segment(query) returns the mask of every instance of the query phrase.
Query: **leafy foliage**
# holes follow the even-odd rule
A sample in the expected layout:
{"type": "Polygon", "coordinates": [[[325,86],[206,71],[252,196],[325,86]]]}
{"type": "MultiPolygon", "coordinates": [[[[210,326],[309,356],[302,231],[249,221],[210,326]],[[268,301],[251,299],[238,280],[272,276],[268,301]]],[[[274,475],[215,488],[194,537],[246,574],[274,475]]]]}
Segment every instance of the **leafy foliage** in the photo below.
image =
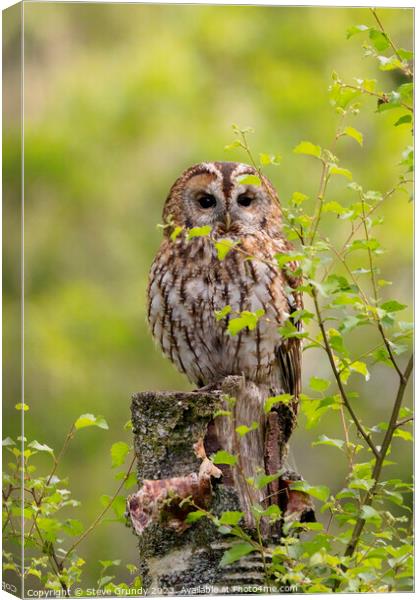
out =
{"type": "MultiPolygon", "coordinates": [[[[329,365],[332,379],[316,376],[310,378],[309,385],[316,397],[300,396],[307,429],[315,427],[326,414],[333,411],[342,423],[343,439],[322,434],[312,444],[343,453],[348,463],[348,475],[341,488],[334,492],[324,485],[298,481],[291,484],[290,489],[308,494],[318,501],[320,514],[329,513],[328,527],[318,523],[301,523],[285,518],[283,525],[284,538],[274,551],[265,548],[260,533],[261,519],[270,517],[276,520],[283,518],[278,506],[253,506],[258,536],[252,540],[238,522],[227,528],[223,526],[218,530],[237,539],[224,554],[221,565],[227,565],[254,551],[261,555],[268,579],[281,583],[297,583],[303,592],[347,591],[351,592],[396,591],[412,589],[412,529],[411,484],[398,479],[385,479],[382,472],[392,463],[392,445],[396,437],[411,443],[412,435],[408,428],[412,420],[412,412],[401,404],[413,368],[413,357],[405,358],[410,349],[410,325],[397,319],[408,307],[398,300],[383,297],[383,289],[392,283],[382,278],[377,259],[385,251],[378,235],[372,231],[384,222],[377,210],[397,191],[411,185],[412,149],[405,151],[400,164],[405,171],[393,189],[386,193],[364,189],[355,182],[352,171],[339,165],[337,146],[339,138],[352,138],[362,147],[365,135],[346,121],[359,113],[358,99],[365,94],[377,98],[377,112],[393,108],[407,111],[394,125],[411,122],[412,104],[412,85],[410,81],[389,92],[378,91],[374,80],[357,80],[357,85],[343,83],[334,72],[330,98],[339,120],[331,149],[306,140],[294,147],[294,153],[314,158],[321,164],[319,190],[311,211],[310,197],[298,191],[294,192],[284,212],[286,216],[285,230],[289,238],[299,245],[299,249],[276,256],[278,268],[287,271],[289,263],[299,260],[302,283],[299,288],[306,296],[306,304],[309,308],[292,315],[278,333],[284,338],[304,339],[304,349],[322,352],[329,365]],[[370,369],[379,361],[394,371],[397,381],[397,393],[388,400],[390,415],[388,421],[370,427],[358,416],[354,401],[360,394],[351,388],[354,374],[362,376],[365,387],[371,379],[370,369]],[[355,349],[349,341],[355,329],[368,326],[377,331],[377,343],[371,348],[355,349]],[[342,235],[346,241],[338,248],[324,231],[324,214],[335,214],[339,225],[350,230],[342,235]],[[328,190],[334,175],[339,175],[351,182],[346,185],[355,198],[346,204],[339,193],[328,199],[328,190]],[[305,323],[307,331],[300,331],[295,324],[300,319],[305,323]],[[271,564],[264,560],[269,554],[272,559],[271,564]],[[302,539],[298,532],[307,532],[302,539]]],[[[377,26],[357,25],[348,31],[348,39],[357,34],[368,34],[369,45],[364,45],[366,55],[375,57],[381,70],[399,69],[404,77],[412,78],[411,53],[396,46],[384,29],[375,9],[371,13],[377,26]],[[387,50],[392,52],[390,56],[382,55],[387,50]]],[[[243,313],[227,322],[229,335],[236,335],[245,327],[252,329],[265,314],[243,313]]],[[[250,130],[233,126],[238,138],[228,148],[242,147],[253,165],[257,165],[248,141],[250,130]]],[[[266,399],[265,411],[270,412],[276,404],[291,401],[289,393],[266,399]]],[[[280,474],[247,479],[247,484],[261,489],[280,474]]],[[[238,435],[245,435],[255,427],[254,423],[241,425],[236,431],[238,435]]],[[[219,320],[231,314],[230,306],[215,315],[219,320]]],[[[240,462],[229,455],[230,464],[241,471],[240,462]]],[[[224,520],[208,513],[207,517],[218,525],[224,520]]],[[[263,166],[274,163],[265,158],[259,162],[263,166]]],[[[214,458],[220,461],[220,450],[214,458]]],[[[224,418],[232,418],[228,410],[224,418]]]]}
{"type": "MultiPolygon", "coordinates": [[[[86,527],[81,520],[65,515],[72,514],[80,507],[80,502],[73,498],[68,486],[68,479],[59,477],[58,473],[61,461],[71,441],[79,431],[89,427],[96,427],[107,430],[108,425],[104,417],[84,413],[74,421],[58,454],[49,446],[34,440],[29,442],[24,438],[14,440],[9,437],[3,440],[3,449],[13,457],[3,475],[3,541],[20,549],[23,542],[26,558],[23,573],[12,552],[4,551],[3,556],[5,570],[12,570],[25,579],[35,578],[47,590],[52,590],[68,597],[77,585],[79,595],[82,595],[81,579],[86,562],[77,552],[78,546],[103,520],[109,509],[113,510],[116,519],[123,523],[126,503],[125,496],[118,494],[123,487],[127,489],[136,483],[135,475],[132,471],[134,460],[133,456],[127,470],[117,473],[116,478],[120,482],[114,495],[100,497],[103,508],[93,523],[86,527]],[[50,470],[44,474],[40,473],[36,458],[45,453],[51,457],[52,463],[50,470]],[[23,508],[21,497],[23,486],[23,508]]],[[[137,576],[133,577],[129,586],[126,582],[114,583],[115,576],[107,574],[110,568],[122,562],[118,559],[100,561],[101,567],[96,586],[110,594],[116,589],[121,596],[121,590],[141,589],[141,579],[137,576]]],[[[112,468],[123,465],[132,450],[125,442],[115,442],[111,448],[112,468]]],[[[138,567],[127,565],[130,574],[135,575],[138,567]]],[[[18,404],[16,410],[29,410],[29,406],[18,404]]]]}

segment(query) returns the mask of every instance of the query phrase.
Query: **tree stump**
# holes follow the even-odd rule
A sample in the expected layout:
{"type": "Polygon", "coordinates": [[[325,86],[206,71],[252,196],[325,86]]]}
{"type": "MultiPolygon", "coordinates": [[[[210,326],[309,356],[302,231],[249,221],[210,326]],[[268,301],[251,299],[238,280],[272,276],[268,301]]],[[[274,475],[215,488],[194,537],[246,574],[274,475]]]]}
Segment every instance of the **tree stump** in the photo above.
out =
{"type": "MultiPolygon", "coordinates": [[[[244,477],[250,476],[258,468],[262,474],[272,467],[282,469],[287,451],[287,442],[293,427],[293,413],[284,404],[265,416],[261,406],[256,405],[255,415],[250,414],[246,398],[256,391],[240,377],[228,377],[222,382],[220,390],[181,392],[143,392],[135,394],[132,401],[132,416],[135,452],[137,459],[139,491],[127,499],[128,513],[139,542],[140,570],[146,595],[184,595],[276,591],[268,588],[261,555],[253,553],[225,567],[220,566],[221,557],[232,545],[232,540],[223,535],[209,519],[202,518],[191,524],[186,522],[187,514],[200,508],[219,515],[225,511],[241,511],[245,514],[243,527],[253,536],[251,504],[259,502],[266,506],[274,501],[280,505],[284,516],[292,509],[299,519],[313,520],[312,504],[299,492],[288,491],[288,483],[300,476],[286,472],[270,486],[260,491],[249,490],[244,477]],[[256,422],[260,425],[241,439],[242,447],[235,446],[241,455],[249,447],[255,454],[242,468],[242,477],[238,476],[237,466],[215,465],[207,458],[221,448],[233,453],[233,440],[239,438],[234,427],[248,422],[241,420],[246,416],[249,423],[256,422]],[[229,402],[232,397],[237,399],[233,407],[229,402]],[[233,418],[225,415],[228,410],[233,414],[233,418]]],[[[280,532],[278,528],[266,528],[264,534],[266,546],[278,542],[280,532]]]]}

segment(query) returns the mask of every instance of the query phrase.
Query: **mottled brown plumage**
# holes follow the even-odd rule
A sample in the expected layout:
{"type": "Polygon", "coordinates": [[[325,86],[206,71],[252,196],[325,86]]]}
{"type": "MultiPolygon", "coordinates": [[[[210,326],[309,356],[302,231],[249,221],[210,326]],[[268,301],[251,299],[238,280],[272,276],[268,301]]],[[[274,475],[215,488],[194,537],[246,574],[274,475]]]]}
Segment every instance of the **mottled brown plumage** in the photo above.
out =
{"type": "MultiPolygon", "coordinates": [[[[294,395],[293,409],[296,414],[301,378],[301,349],[299,339],[282,340],[278,330],[290,317],[291,313],[302,307],[301,294],[296,290],[299,280],[290,273],[290,262],[288,273],[278,268],[275,255],[289,251],[291,246],[282,233],[282,213],[277,195],[270,181],[263,176],[260,186],[240,182],[246,174],[260,177],[253,167],[239,163],[215,163],[200,163],[186,170],[172,186],[165,204],[163,215],[166,225],[163,241],[151,268],[148,293],[148,317],[152,332],[166,356],[197,386],[211,385],[218,386],[222,380],[231,375],[241,376],[254,387],[252,394],[248,393],[248,401],[256,405],[245,407],[237,418],[252,418],[263,425],[254,436],[254,453],[260,454],[264,439],[263,404],[267,396],[288,393],[294,395]],[[254,312],[259,309],[266,311],[254,330],[243,329],[236,337],[227,334],[229,319],[237,317],[242,310],[254,312]],[[236,245],[222,261],[218,259],[214,242],[228,240],[236,245]],[[211,225],[210,235],[188,239],[188,230],[211,225]],[[215,313],[229,304],[232,312],[222,320],[216,321],[215,313]]],[[[245,471],[257,466],[250,456],[245,471]]],[[[252,447],[252,438],[248,435],[248,447],[252,447]]],[[[225,431],[220,437],[227,441],[225,431]]],[[[237,424],[251,424],[240,420],[237,424]]]]}

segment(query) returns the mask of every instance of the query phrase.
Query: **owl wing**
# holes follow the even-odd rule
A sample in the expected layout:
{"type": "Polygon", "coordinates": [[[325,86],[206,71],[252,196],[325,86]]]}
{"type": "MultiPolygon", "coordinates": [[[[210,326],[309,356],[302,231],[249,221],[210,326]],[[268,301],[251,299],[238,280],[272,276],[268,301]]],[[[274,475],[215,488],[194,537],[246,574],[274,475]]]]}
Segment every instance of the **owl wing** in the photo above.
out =
{"type": "MultiPolygon", "coordinates": [[[[293,395],[292,407],[295,413],[297,412],[299,397],[301,392],[302,350],[302,344],[301,339],[295,338],[286,338],[280,342],[276,349],[276,356],[280,371],[280,376],[284,392],[293,395]]],[[[282,270],[282,276],[285,284],[284,295],[288,308],[289,315],[303,308],[302,293],[297,289],[301,283],[301,277],[295,274],[298,264],[294,263],[288,263],[287,268],[282,270]]],[[[291,318],[291,321],[299,332],[302,328],[302,324],[300,320],[296,321],[291,318]]]]}

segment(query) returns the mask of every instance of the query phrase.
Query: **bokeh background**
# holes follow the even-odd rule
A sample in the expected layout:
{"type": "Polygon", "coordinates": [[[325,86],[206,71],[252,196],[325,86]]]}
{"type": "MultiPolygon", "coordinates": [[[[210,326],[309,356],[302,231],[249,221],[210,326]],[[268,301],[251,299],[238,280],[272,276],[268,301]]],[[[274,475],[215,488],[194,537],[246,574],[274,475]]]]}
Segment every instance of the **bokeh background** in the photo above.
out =
{"type": "MultiPolygon", "coordinates": [[[[233,138],[231,123],[256,129],[250,141],[255,152],[282,153],[282,166],[266,168],[284,202],[295,190],[314,196],[320,176],[316,162],[291,152],[302,139],[328,147],[338,121],[327,95],[333,69],[345,80],[377,77],[385,88],[394,88],[399,82],[396,72],[378,73],[374,59],[363,58],[362,36],[346,40],[346,29],[358,23],[373,24],[368,9],[156,5],[65,3],[26,3],[25,10],[25,384],[27,404],[26,435],[58,449],[73,420],[85,411],[103,415],[110,425],[108,432],[93,428],[79,432],[60,467],[61,476],[69,476],[69,486],[82,503],[73,515],[89,525],[100,509],[99,497],[116,489],[108,450],[113,442],[131,437],[123,428],[130,416],[130,394],[145,389],[190,389],[189,384],[155,348],[145,321],[145,296],[149,266],[161,240],[161,211],[168,189],[180,172],[191,164],[204,160],[245,160],[240,152],[223,150],[233,138]]],[[[393,127],[397,112],[375,113],[375,100],[366,98],[361,115],[352,123],[366,135],[362,150],[352,139],[341,140],[337,149],[343,164],[365,188],[386,191],[398,180],[400,153],[410,141],[410,126],[393,127]]],[[[380,237],[387,251],[382,260],[383,277],[396,283],[392,295],[411,305],[412,237],[412,207],[406,195],[398,193],[386,204],[380,237]]],[[[336,438],[342,434],[336,412],[322,420],[318,429],[306,431],[303,416],[292,443],[292,457],[302,474],[313,484],[324,484],[335,490],[342,486],[346,468],[345,456],[336,451],[310,445],[321,432],[336,438]]],[[[88,561],[85,584],[93,586],[99,571],[98,559],[121,559],[123,563],[137,561],[136,538],[121,523],[104,523],[78,550],[88,561]]],[[[389,390],[397,384],[385,368],[373,367],[371,380],[355,405],[369,425],[386,419],[390,409],[389,390]]],[[[384,9],[379,11],[387,28],[402,47],[412,48],[412,10],[384,9]]],[[[312,375],[329,376],[325,359],[314,352],[304,353],[304,382],[312,375]]],[[[410,477],[411,452],[402,440],[395,443],[397,465],[393,468],[400,477],[410,477]]],[[[333,186],[330,198],[348,202],[351,198],[344,179],[333,186]]],[[[343,240],[348,230],[339,221],[330,220],[331,234],[343,240]]],[[[13,300],[6,285],[5,320],[13,300]]],[[[363,329],[363,348],[372,345],[368,330],[363,329]]],[[[12,81],[13,71],[5,71],[5,82],[12,81]]],[[[128,578],[122,566],[117,579],[128,578]]],[[[8,165],[18,173],[19,163],[8,165]]],[[[7,405],[4,418],[12,418],[7,405]]]]}

